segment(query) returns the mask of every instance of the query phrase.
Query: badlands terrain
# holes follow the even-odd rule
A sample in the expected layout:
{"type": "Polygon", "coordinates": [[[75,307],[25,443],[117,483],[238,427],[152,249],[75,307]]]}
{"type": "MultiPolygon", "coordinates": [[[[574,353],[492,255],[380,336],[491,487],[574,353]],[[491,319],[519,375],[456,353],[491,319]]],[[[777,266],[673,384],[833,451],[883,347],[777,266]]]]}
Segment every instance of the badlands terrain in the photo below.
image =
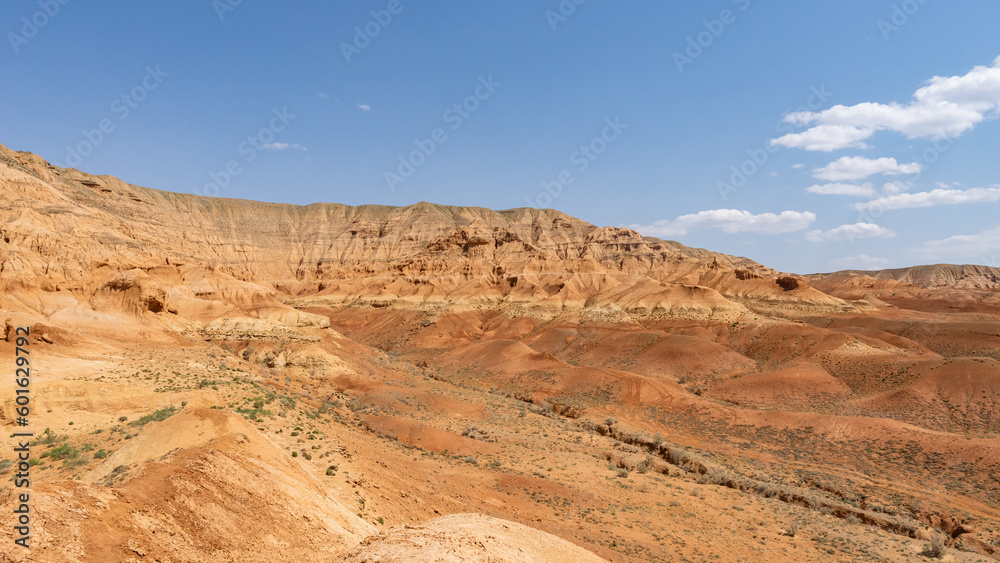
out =
{"type": "Polygon", "coordinates": [[[754,262],[647,237],[625,228],[600,228],[553,210],[463,208],[421,203],[407,207],[272,204],[159,191],[48,164],[37,155],[0,148],[0,319],[31,328],[31,548],[15,545],[17,442],[14,338],[0,342],[0,426],[0,562],[43,561],[688,561],[992,561],[1000,559],[1000,270],[976,266],[925,266],[896,270],[793,276],[754,262]]]}

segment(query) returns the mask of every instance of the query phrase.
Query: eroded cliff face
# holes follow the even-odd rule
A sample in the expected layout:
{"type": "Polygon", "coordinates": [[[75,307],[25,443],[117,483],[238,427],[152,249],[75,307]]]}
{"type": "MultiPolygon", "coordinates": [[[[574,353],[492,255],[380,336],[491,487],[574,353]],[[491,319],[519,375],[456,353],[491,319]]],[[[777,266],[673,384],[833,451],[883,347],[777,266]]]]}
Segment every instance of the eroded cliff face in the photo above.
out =
{"type": "Polygon", "coordinates": [[[752,261],[646,237],[626,228],[600,228],[554,210],[518,209],[502,211],[421,203],[401,208],[317,203],[303,207],[164,192],[127,184],[115,178],[54,167],[35,155],[0,148],[0,181],[5,196],[0,200],[0,289],[31,302],[41,293],[70,295],[92,309],[172,314],[200,323],[222,315],[251,314],[259,310],[288,313],[288,305],[345,305],[466,308],[514,307],[542,315],[613,305],[630,314],[705,317],[748,315],[747,304],[773,303],[850,309],[852,305],[810,288],[804,279],[792,287],[779,283],[781,274],[752,261]]]}
{"type": "MultiPolygon", "coordinates": [[[[996,556],[1000,462],[996,441],[1000,418],[1000,296],[980,286],[990,269],[938,266],[895,271],[802,276],[778,272],[749,260],[646,237],[626,228],[595,226],[552,210],[459,208],[422,203],[402,208],[324,204],[293,206],[167,193],[51,166],[37,156],[0,149],[0,319],[31,328],[33,425],[51,430],[37,445],[32,520],[40,551],[0,553],[0,561],[125,561],[147,559],[197,561],[336,560],[588,561],[596,555],[613,561],[685,559],[796,561],[865,554],[883,561],[913,561],[929,540],[949,545],[957,562],[996,556]]],[[[0,425],[14,430],[18,415],[13,379],[0,380],[0,425]]],[[[0,438],[0,475],[10,475],[12,447],[11,432],[0,438]]],[[[0,509],[11,515],[16,498],[10,486],[0,486],[0,509]]],[[[0,342],[0,364],[14,366],[16,342],[0,342]]],[[[14,529],[0,526],[0,543],[11,545],[14,529]]]]}
{"type": "Polygon", "coordinates": [[[854,270],[814,276],[829,285],[859,285],[868,284],[873,287],[880,285],[888,287],[893,286],[908,285],[923,289],[939,289],[943,288],[962,289],[1000,289],[1000,268],[978,265],[965,265],[937,264],[872,271],[858,271],[854,270]]]}

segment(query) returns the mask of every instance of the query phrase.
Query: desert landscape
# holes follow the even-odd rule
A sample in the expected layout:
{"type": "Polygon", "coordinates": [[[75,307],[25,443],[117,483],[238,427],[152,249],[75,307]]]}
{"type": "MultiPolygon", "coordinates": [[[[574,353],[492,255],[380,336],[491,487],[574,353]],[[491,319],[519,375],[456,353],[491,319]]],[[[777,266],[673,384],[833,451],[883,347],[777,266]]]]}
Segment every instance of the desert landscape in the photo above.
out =
{"type": "Polygon", "coordinates": [[[419,203],[408,207],[274,204],[159,191],[53,164],[34,154],[0,147],[0,316],[13,328],[1,344],[0,421],[5,430],[0,450],[0,561],[491,561],[992,561],[1000,559],[1000,268],[949,265],[803,275],[777,271],[754,261],[642,235],[629,228],[596,226],[551,209],[491,209],[419,203]],[[30,351],[30,425],[21,427],[15,369],[20,347],[30,351]],[[30,491],[30,550],[13,549],[19,495],[30,491]],[[14,453],[31,431],[28,472],[14,453]],[[30,488],[16,485],[19,474],[30,473],[30,488]],[[15,327],[31,327],[20,344],[15,327]]]}

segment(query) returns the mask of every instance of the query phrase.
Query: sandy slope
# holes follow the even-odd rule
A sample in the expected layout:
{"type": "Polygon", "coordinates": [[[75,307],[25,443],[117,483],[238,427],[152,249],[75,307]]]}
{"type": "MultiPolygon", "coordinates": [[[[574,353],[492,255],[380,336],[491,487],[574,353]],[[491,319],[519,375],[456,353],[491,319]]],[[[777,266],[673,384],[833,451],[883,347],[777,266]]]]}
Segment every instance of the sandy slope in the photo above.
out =
{"type": "MultiPolygon", "coordinates": [[[[804,561],[912,561],[932,540],[948,546],[950,560],[997,558],[1000,541],[1000,295],[987,268],[935,266],[869,274],[851,272],[803,277],[780,273],[754,262],[590,224],[552,210],[459,208],[422,203],[404,208],[326,204],[293,206],[172,194],[49,165],[36,156],[0,148],[0,317],[32,327],[33,457],[34,552],[10,551],[13,529],[0,526],[0,561],[90,561],[423,560],[804,561]]],[[[14,429],[13,382],[0,381],[0,425],[14,429]]],[[[12,440],[0,439],[0,475],[10,476],[12,440]]],[[[0,491],[0,514],[12,512],[15,490],[7,480],[0,491]]],[[[0,341],[0,363],[14,365],[15,343],[0,341]]]]}

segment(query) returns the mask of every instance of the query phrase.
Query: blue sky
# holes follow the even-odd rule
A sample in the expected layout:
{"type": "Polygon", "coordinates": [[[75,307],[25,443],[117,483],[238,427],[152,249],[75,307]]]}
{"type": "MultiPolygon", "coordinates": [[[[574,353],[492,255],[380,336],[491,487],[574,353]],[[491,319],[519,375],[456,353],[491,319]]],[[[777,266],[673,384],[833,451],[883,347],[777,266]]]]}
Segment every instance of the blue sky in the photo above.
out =
{"type": "Polygon", "coordinates": [[[746,0],[690,2],[611,2],[599,0],[280,2],[225,0],[84,3],[80,0],[9,0],[0,9],[0,78],[0,144],[38,153],[52,162],[158,189],[278,202],[406,205],[420,201],[505,209],[525,206],[552,207],[598,225],[630,225],[644,233],[757,260],[781,270],[805,273],[855,267],[889,267],[942,262],[1000,265],[1000,124],[994,118],[1000,105],[1000,3],[984,0],[946,3],[940,0],[810,2],[746,0]]]}

